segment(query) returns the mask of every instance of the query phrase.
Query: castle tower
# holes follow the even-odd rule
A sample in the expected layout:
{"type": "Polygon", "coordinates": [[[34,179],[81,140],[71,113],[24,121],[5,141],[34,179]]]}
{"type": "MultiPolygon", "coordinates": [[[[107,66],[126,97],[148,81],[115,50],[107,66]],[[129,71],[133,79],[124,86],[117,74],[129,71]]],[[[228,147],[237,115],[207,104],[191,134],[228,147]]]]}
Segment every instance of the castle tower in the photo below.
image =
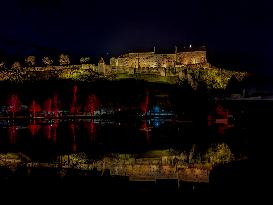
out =
{"type": "Polygon", "coordinates": [[[105,76],[106,71],[106,67],[104,59],[101,57],[98,64],[98,71],[99,73],[103,73],[105,76]]]}

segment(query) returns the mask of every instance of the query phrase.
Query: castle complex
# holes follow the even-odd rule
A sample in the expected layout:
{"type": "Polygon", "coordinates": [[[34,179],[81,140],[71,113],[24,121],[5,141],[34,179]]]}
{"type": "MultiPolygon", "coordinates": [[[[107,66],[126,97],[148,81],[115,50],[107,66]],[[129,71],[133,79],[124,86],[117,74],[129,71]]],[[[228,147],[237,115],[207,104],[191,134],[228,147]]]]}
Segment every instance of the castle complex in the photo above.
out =
{"type": "MultiPolygon", "coordinates": [[[[88,70],[107,76],[114,74],[129,74],[144,73],[155,74],[163,76],[167,76],[167,73],[171,74],[171,69],[174,68],[196,67],[201,66],[207,63],[206,52],[205,47],[196,47],[192,48],[191,46],[188,48],[184,48],[178,52],[176,46],[174,53],[169,53],[165,54],[161,53],[156,53],[154,47],[154,50],[150,52],[139,52],[127,53],[120,56],[116,58],[112,57],[110,60],[110,64],[106,64],[103,58],[100,59],[97,65],[93,64],[82,63],[75,65],[65,64],[57,65],[53,65],[52,62],[43,66],[21,66],[19,62],[14,63],[11,70],[2,70],[2,75],[0,75],[0,79],[10,78],[8,76],[9,72],[13,72],[17,71],[24,72],[22,71],[31,72],[47,72],[47,71],[56,73],[57,72],[62,72],[68,75],[76,70],[88,70]],[[17,67],[15,65],[16,63],[17,67]]],[[[172,73],[177,75],[179,69],[172,73]]]]}
{"type": "Polygon", "coordinates": [[[20,66],[19,62],[10,68],[3,66],[0,70],[0,81],[7,80],[9,81],[22,82],[26,80],[34,80],[55,78],[60,79],[70,79],[83,81],[87,81],[91,79],[101,78],[112,79],[135,78],[149,81],[150,82],[161,82],[176,83],[177,81],[188,81],[193,88],[197,87],[197,82],[201,81],[207,84],[211,88],[225,88],[233,74],[240,82],[248,74],[245,72],[237,72],[213,67],[207,62],[206,51],[205,47],[192,47],[190,46],[178,51],[176,46],[174,53],[156,53],[154,47],[154,50],[150,52],[132,52],[124,54],[116,58],[112,57],[109,65],[101,57],[97,65],[84,62],[80,64],[72,65],[68,63],[64,65],[55,65],[46,63],[44,66],[20,66]]]}
{"type": "Polygon", "coordinates": [[[144,68],[170,68],[178,66],[198,64],[207,62],[206,55],[206,51],[205,47],[193,48],[185,48],[181,51],[177,53],[177,47],[174,53],[170,54],[165,54],[155,53],[155,47],[153,52],[137,52],[124,54],[117,58],[110,58],[110,67],[122,68],[120,67],[127,68],[141,69],[144,68]]]}

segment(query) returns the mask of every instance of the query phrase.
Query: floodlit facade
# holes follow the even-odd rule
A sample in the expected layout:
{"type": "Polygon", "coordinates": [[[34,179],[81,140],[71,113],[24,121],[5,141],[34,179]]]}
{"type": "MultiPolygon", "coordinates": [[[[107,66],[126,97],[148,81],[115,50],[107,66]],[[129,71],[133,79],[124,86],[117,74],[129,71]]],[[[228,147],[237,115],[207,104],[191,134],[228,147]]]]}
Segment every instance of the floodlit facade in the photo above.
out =
{"type": "Polygon", "coordinates": [[[121,67],[134,68],[138,69],[145,68],[169,68],[181,65],[191,65],[195,64],[206,63],[207,61],[206,55],[206,51],[205,47],[192,48],[190,47],[179,52],[175,51],[174,53],[170,54],[164,54],[156,53],[154,48],[154,52],[140,52],[128,53],[120,56],[116,58],[114,57],[110,59],[110,66],[118,68],[121,67]]]}

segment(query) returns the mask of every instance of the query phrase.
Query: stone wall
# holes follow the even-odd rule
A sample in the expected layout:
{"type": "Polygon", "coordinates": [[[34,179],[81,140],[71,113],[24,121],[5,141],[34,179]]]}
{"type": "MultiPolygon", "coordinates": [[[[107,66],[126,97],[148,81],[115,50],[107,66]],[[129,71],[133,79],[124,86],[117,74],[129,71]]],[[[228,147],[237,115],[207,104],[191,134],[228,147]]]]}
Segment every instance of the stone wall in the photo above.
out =
{"type": "Polygon", "coordinates": [[[177,53],[177,64],[184,65],[196,64],[205,63],[207,62],[206,55],[206,51],[193,51],[189,52],[181,52],[177,53]]]}
{"type": "Polygon", "coordinates": [[[177,65],[187,65],[205,63],[207,62],[206,56],[206,52],[205,50],[201,51],[196,51],[192,50],[194,51],[185,51],[172,54],[158,54],[154,52],[131,53],[125,54],[117,58],[111,58],[110,61],[110,66],[115,67],[120,67],[135,68],[139,69],[146,68],[153,68],[158,67],[169,68],[174,67],[177,65]]]}

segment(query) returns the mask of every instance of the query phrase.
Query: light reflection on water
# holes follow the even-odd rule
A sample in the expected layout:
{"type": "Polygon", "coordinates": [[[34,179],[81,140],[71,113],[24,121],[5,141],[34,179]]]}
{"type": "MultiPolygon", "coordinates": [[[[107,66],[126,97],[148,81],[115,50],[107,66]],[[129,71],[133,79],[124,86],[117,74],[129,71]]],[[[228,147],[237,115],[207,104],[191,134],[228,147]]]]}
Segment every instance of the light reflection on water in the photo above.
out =
{"type": "Polygon", "coordinates": [[[157,148],[166,148],[171,149],[186,146],[190,146],[199,142],[205,146],[211,142],[216,143],[224,141],[225,132],[229,130],[235,129],[234,124],[224,123],[206,125],[206,122],[201,126],[189,121],[180,121],[172,119],[158,118],[150,118],[148,119],[120,120],[120,121],[101,119],[85,119],[53,120],[39,119],[28,121],[1,121],[0,126],[0,143],[1,149],[8,151],[19,151],[26,152],[31,155],[40,154],[44,156],[59,153],[91,152],[96,151],[110,152],[113,151],[128,151],[147,150],[157,148]],[[41,153],[46,150],[45,154],[41,153]]]}
{"type": "Polygon", "coordinates": [[[95,169],[100,173],[104,173],[108,170],[109,174],[113,176],[124,176],[129,177],[129,180],[137,180],[154,181],[157,179],[176,179],[180,181],[198,182],[209,183],[209,173],[216,164],[227,163],[236,159],[227,145],[223,143],[219,144],[213,144],[204,153],[200,153],[194,144],[190,151],[184,151],[171,149],[167,150],[151,150],[147,152],[135,154],[129,153],[117,154],[119,153],[110,153],[103,155],[92,156],[88,154],[84,153],[65,154],[56,156],[55,160],[44,162],[33,161],[26,155],[19,153],[10,153],[0,154],[0,165],[11,168],[15,168],[23,165],[32,169],[39,168],[57,168],[62,171],[62,175],[69,175],[68,171],[72,169],[85,171],[87,172],[95,169]]]}
{"type": "MultiPolygon", "coordinates": [[[[167,119],[151,119],[147,120],[129,121],[117,121],[101,119],[86,119],[64,120],[59,120],[38,119],[29,121],[9,120],[2,120],[0,124],[1,140],[5,142],[5,138],[9,138],[9,144],[16,144],[18,140],[21,141],[27,139],[30,135],[34,138],[42,137],[50,141],[50,140],[54,139],[54,143],[56,143],[57,138],[62,138],[62,135],[66,134],[68,139],[72,136],[74,142],[79,137],[83,138],[87,137],[92,141],[99,137],[100,131],[103,132],[110,129],[118,132],[127,129],[131,129],[136,132],[142,133],[146,136],[154,129],[159,128],[161,124],[163,125],[171,120],[167,119]]],[[[105,132],[104,135],[109,133],[105,132]]],[[[130,132],[128,135],[130,136],[130,132]]]]}
{"type": "Polygon", "coordinates": [[[204,121],[202,125],[189,121],[181,121],[172,119],[160,118],[154,118],[147,119],[119,120],[119,121],[103,119],[81,119],[59,120],[38,119],[29,121],[19,120],[15,121],[9,120],[1,121],[0,126],[0,131],[1,163],[5,166],[15,166],[22,163],[22,156],[27,159],[27,166],[32,167],[57,167],[66,170],[71,168],[81,170],[89,171],[95,169],[102,173],[108,170],[113,175],[127,176],[132,180],[154,180],[158,178],[178,179],[185,181],[208,182],[210,170],[217,164],[226,163],[235,160],[239,160],[247,158],[247,154],[243,153],[239,150],[232,149],[232,145],[225,142],[226,137],[225,135],[226,131],[238,129],[233,124],[227,123],[217,123],[204,121]],[[7,160],[9,154],[14,156],[7,160]]]}

